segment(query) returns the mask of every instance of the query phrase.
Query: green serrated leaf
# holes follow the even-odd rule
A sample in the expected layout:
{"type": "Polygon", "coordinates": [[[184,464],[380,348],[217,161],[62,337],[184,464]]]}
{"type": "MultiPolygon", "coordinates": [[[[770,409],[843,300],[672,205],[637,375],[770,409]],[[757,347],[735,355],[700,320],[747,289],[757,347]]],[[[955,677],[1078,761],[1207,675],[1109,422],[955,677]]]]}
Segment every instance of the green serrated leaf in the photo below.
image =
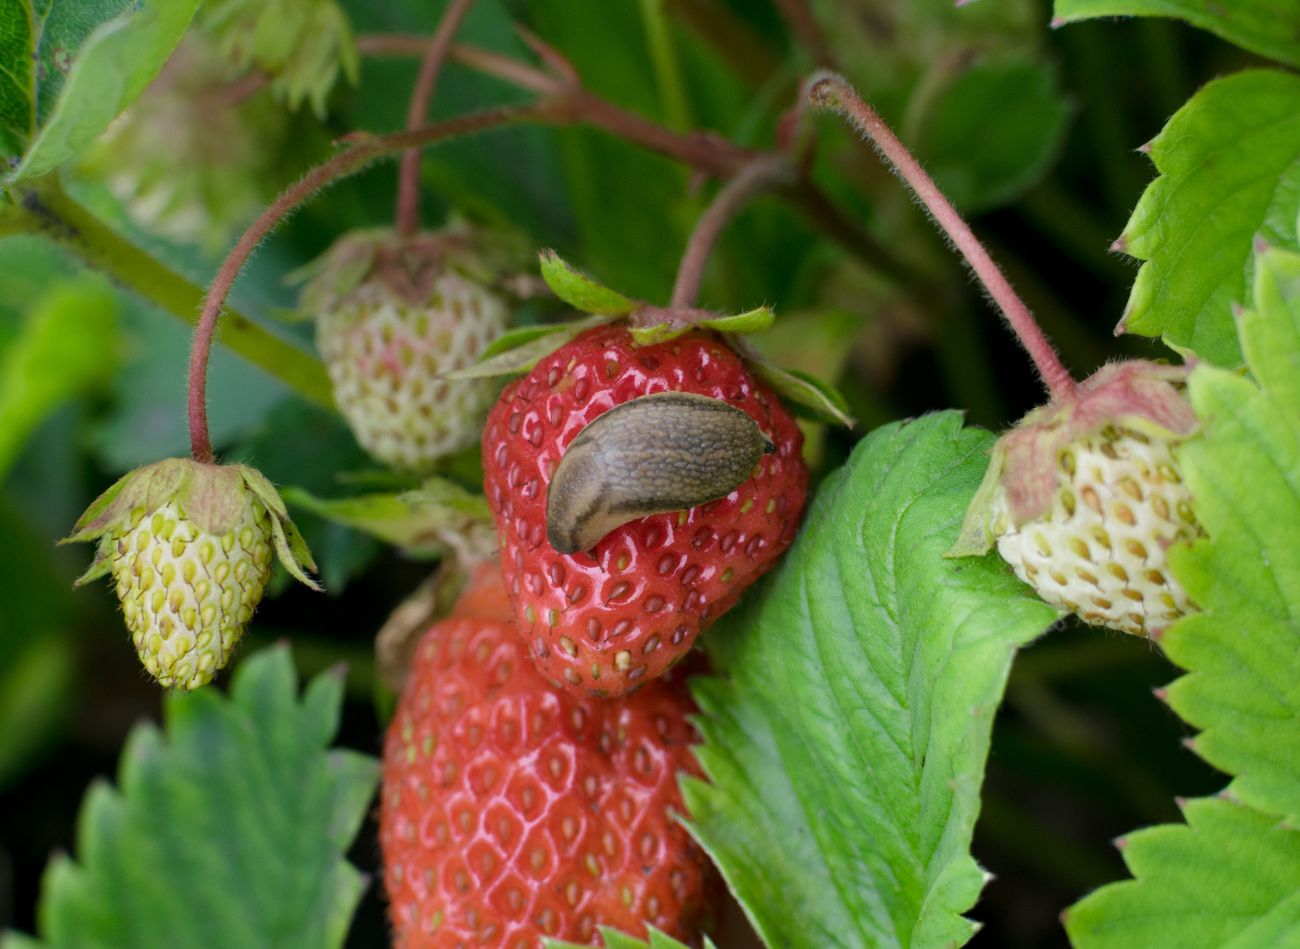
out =
{"type": "Polygon", "coordinates": [[[540,253],[540,268],[542,277],[553,292],[562,300],[581,312],[594,315],[621,316],[628,314],[638,306],[636,302],[601,284],[572,267],[551,249],[540,253]]]}
{"type": "Polygon", "coordinates": [[[1278,251],[1263,253],[1257,256],[1253,297],[1256,309],[1243,312],[1238,319],[1243,351],[1254,376],[1264,389],[1281,405],[1300,405],[1300,255],[1278,251]]]}
{"type": "Polygon", "coordinates": [[[1124,231],[1124,251],[1145,261],[1135,281],[1121,326],[1134,333],[1163,336],[1168,343],[1218,365],[1233,366],[1241,361],[1231,307],[1245,300],[1253,270],[1252,243],[1258,234],[1277,245],[1297,250],[1296,222],[1300,209],[1300,77],[1278,71],[1252,70],[1209,83],[1175,114],[1149,148],[1160,176],[1147,188],[1124,231]]]}
{"type": "Polygon", "coordinates": [[[117,313],[116,301],[103,279],[88,278],[56,284],[38,300],[24,322],[18,338],[6,349],[0,363],[0,480],[5,475],[37,425],[63,401],[86,389],[107,382],[116,367],[117,313]]]}
{"type": "Polygon", "coordinates": [[[974,903],[986,878],[969,852],[992,723],[1015,650],[1047,627],[1057,615],[1021,585],[994,559],[960,562],[943,559],[987,464],[992,435],[962,427],[957,412],[879,428],[858,445],[848,463],[823,484],[798,539],[764,587],[710,630],[707,642],[730,679],[705,679],[697,690],[704,743],[696,753],[711,782],[687,781],[684,788],[692,832],[709,851],[767,945],[793,947],[953,946],[968,939],[976,925],[962,916],[974,903]]]}
{"type": "Polygon", "coordinates": [[[1135,834],[1124,855],[1136,879],[1107,886],[1071,909],[1066,926],[1080,947],[1187,947],[1292,945],[1297,937],[1295,895],[1300,885],[1300,697],[1296,643],[1300,633],[1300,402],[1294,377],[1295,327],[1300,320],[1299,255],[1274,249],[1259,255],[1255,311],[1241,319],[1242,344],[1257,382],[1205,364],[1192,373],[1188,392],[1202,425],[1201,434],[1180,446],[1179,458],[1209,540],[1169,551],[1170,566],[1202,611],[1175,623],[1161,640],[1168,657],[1188,673],[1168,688],[1169,705],[1199,730],[1192,748],[1212,765],[1234,776],[1228,790],[1231,801],[1196,802],[1186,810],[1188,827],[1164,826],[1135,834]]]}
{"type": "Polygon", "coordinates": [[[491,517],[485,498],[444,479],[433,478],[426,481],[419,489],[395,494],[372,494],[340,499],[321,499],[300,488],[285,488],[282,493],[289,502],[335,522],[363,531],[386,542],[413,552],[443,554],[467,535],[490,529],[491,517]]]}
{"type": "Polygon", "coordinates": [[[97,783],[88,793],[78,824],[78,859],[54,858],[45,874],[38,916],[39,933],[46,946],[150,949],[223,946],[260,947],[341,946],[365,881],[344,857],[378,781],[378,762],[355,753],[326,750],[337,728],[341,689],[316,681],[300,703],[292,661],[286,648],[274,648],[247,658],[236,671],[229,699],[210,689],[166,697],[165,732],[146,724],[133,730],[124,749],[118,787],[97,783]]]}
{"type": "MultiPolygon", "coordinates": [[[[28,126],[21,138],[29,144],[15,171],[8,178],[9,182],[41,177],[75,156],[103,132],[114,118],[152,81],[185,32],[201,0],[46,0],[1,0],[0,24],[27,22],[29,34],[27,58],[34,56],[38,67],[27,77],[28,126]]],[[[15,79],[7,89],[0,88],[0,97],[19,94],[21,82],[15,79]]],[[[12,127],[8,137],[15,138],[20,132],[12,127]]]]}
{"type": "Polygon", "coordinates": [[[1299,931],[1285,919],[1288,912],[1294,921],[1296,895],[1300,888],[1300,832],[1280,825],[1275,818],[1233,801],[1199,798],[1183,805],[1187,825],[1165,825],[1138,831],[1122,841],[1121,853],[1136,879],[1105,886],[1072,907],[1065,916],[1066,929],[1076,949],[1175,949],[1208,949],[1294,946],[1299,931]],[[1263,943],[1248,935],[1253,930],[1258,935],[1290,932],[1290,937],[1263,943]]]}
{"type": "MultiPolygon", "coordinates": [[[[1192,598],[1205,611],[1174,626],[1164,639],[1168,657],[1191,673],[1170,687],[1170,705],[1185,719],[1204,731],[1195,739],[1196,752],[1219,769],[1236,776],[1229,789],[1242,801],[1300,825],[1300,695],[1295,685],[1300,666],[1295,654],[1300,618],[1300,400],[1294,400],[1295,378],[1284,378],[1281,393],[1273,391],[1273,370],[1285,366],[1252,364],[1264,389],[1234,374],[1205,367],[1193,373],[1188,392],[1204,428],[1203,436],[1188,443],[1179,454],[1209,541],[1171,554],[1172,566],[1192,598]]],[[[1300,295],[1294,295],[1279,308],[1268,307],[1243,326],[1243,336],[1264,327],[1286,324],[1300,317],[1300,295]]],[[[1281,252],[1271,252],[1260,266],[1272,270],[1281,252]]]]}
{"type": "Polygon", "coordinates": [[[1245,49],[1294,66],[1300,66],[1300,32],[1283,26],[1300,22],[1300,0],[1056,0],[1054,8],[1055,21],[1065,23],[1099,17],[1128,16],[1170,17],[1183,19],[1245,49]]]}

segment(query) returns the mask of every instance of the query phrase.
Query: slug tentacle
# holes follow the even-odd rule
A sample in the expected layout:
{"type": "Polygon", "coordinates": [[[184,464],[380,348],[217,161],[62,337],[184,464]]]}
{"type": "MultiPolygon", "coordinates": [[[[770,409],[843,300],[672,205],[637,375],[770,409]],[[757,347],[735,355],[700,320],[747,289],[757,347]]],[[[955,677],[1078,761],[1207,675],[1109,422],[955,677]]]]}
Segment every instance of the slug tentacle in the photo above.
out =
{"type": "Polygon", "coordinates": [[[693,393],[667,392],[644,396],[616,406],[589,423],[567,448],[548,486],[546,522],[549,543],[559,553],[568,554],[591,549],[601,538],[620,525],[649,515],[686,509],[724,497],[750,477],[762,455],[774,451],[774,445],[747,413],[722,401],[693,393]]]}

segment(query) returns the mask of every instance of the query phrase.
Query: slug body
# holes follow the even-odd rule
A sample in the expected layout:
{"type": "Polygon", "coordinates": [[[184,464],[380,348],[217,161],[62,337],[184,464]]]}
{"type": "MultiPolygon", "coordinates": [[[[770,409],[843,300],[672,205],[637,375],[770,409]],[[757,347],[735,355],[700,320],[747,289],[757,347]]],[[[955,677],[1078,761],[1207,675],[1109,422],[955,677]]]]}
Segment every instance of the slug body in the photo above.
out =
{"type": "Polygon", "coordinates": [[[555,550],[566,555],[591,549],[601,538],[620,525],[654,514],[687,509],[724,497],[749,478],[763,454],[775,451],[773,444],[749,414],[718,399],[684,392],[665,392],[645,396],[617,405],[588,424],[567,448],[548,486],[546,520],[548,541],[555,550]]]}

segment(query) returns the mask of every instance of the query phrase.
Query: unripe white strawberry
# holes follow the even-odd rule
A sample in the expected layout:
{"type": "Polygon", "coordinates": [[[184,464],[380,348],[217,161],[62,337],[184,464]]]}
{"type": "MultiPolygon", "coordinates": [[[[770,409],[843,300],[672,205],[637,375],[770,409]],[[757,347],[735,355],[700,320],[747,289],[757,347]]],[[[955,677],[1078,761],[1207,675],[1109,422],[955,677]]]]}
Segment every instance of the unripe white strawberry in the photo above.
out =
{"type": "Polygon", "coordinates": [[[986,478],[971,507],[953,556],[984,553],[995,541],[1000,554],[1043,599],[1092,623],[1137,635],[1153,635],[1195,608],[1165,562],[1169,546],[1201,536],[1191,493],[1180,474],[1174,446],[1193,432],[1197,421],[1182,391],[1187,370],[1132,360],[1104,367],[1067,398],[1035,410],[999,440],[986,478]]]}
{"type": "Polygon", "coordinates": [[[317,320],[317,344],[333,384],[335,400],[360,444],[378,460],[402,471],[429,471],[439,459],[475,444],[497,391],[490,379],[444,379],[441,375],[472,365],[506,326],[507,308],[503,298],[488,287],[489,281],[472,249],[466,232],[451,231],[405,238],[385,229],[351,234],[339,239],[313,267],[315,274],[302,292],[301,310],[317,320]]]}
{"type": "Polygon", "coordinates": [[[296,578],[318,590],[302,569],[315,569],[309,553],[275,490],[261,474],[245,466],[222,466],[183,459],[168,459],[128,473],[93,503],[82,517],[69,541],[98,540],[96,560],[77,585],[110,573],[136,650],[146,669],[164,686],[190,690],[208,683],[230,658],[266,588],[275,554],[296,578]]]}

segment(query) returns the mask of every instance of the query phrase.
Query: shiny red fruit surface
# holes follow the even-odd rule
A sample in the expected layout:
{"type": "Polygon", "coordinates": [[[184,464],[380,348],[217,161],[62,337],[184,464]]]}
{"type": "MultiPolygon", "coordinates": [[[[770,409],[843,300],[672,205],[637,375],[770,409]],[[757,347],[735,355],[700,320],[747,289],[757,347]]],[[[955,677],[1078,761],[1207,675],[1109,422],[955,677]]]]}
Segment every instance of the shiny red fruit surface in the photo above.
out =
{"type": "Polygon", "coordinates": [[[540,361],[528,375],[507,387],[490,416],[482,439],[486,494],[497,524],[502,566],[520,632],[543,674],[559,686],[581,694],[620,695],[660,675],[689,650],[703,627],[733,605],[747,586],[769,569],[795,536],[807,491],[807,470],[801,455],[802,435],[776,396],[756,379],[733,350],[714,334],[694,333],[663,343],[639,347],[623,325],[588,330],[540,361]],[[650,393],[684,391],[720,399],[748,413],[776,447],[761,459],[752,476],[725,497],[684,511],[651,515],[617,527],[587,552],[560,554],[548,543],[546,531],[547,486],[567,446],[588,423],[615,406],[650,393]]]}

